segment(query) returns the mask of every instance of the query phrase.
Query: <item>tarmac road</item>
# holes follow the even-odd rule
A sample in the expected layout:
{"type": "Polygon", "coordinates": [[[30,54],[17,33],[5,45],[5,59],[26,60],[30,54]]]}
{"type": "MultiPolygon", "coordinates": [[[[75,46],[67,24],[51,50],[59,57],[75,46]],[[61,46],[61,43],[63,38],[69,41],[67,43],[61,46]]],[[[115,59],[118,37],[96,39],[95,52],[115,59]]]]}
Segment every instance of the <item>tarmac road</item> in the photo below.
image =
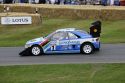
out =
{"type": "Polygon", "coordinates": [[[61,54],[51,55],[35,56],[27,56],[21,57],[17,54],[25,48],[22,47],[0,47],[0,65],[22,65],[39,64],[67,64],[74,63],[72,64],[85,63],[125,63],[125,44],[102,44],[101,49],[99,52],[95,52],[95,53],[90,55],[76,54],[61,54]]]}

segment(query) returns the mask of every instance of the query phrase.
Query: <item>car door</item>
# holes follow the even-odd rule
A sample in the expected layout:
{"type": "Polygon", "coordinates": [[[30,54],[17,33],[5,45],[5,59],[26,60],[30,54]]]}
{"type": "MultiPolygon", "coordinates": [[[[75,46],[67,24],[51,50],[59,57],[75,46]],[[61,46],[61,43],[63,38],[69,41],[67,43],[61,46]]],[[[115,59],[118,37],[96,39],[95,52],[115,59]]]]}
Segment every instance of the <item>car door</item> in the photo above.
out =
{"type": "Polygon", "coordinates": [[[78,36],[71,32],[68,32],[69,42],[69,46],[68,47],[69,51],[74,51],[72,52],[79,51],[80,51],[80,38],[78,36]]]}
{"type": "Polygon", "coordinates": [[[69,42],[67,32],[63,31],[58,31],[60,32],[56,32],[56,33],[52,35],[50,41],[51,39],[50,45],[51,45],[49,50],[47,51],[54,52],[60,52],[58,53],[64,52],[68,50],[68,44],[69,42]]]}

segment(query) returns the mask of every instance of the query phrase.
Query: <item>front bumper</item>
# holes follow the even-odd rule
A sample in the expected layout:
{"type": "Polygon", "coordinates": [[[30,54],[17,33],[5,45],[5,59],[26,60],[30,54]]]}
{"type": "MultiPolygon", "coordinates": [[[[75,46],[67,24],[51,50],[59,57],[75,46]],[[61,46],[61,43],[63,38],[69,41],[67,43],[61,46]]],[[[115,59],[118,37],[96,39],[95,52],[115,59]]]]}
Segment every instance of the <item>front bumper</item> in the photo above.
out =
{"type": "Polygon", "coordinates": [[[29,48],[27,48],[25,49],[19,53],[20,56],[24,56],[31,55],[31,49],[29,48]]]}
{"type": "Polygon", "coordinates": [[[25,47],[26,49],[31,47],[33,45],[29,44],[26,44],[25,47]]]}
{"type": "Polygon", "coordinates": [[[95,49],[100,48],[100,42],[94,42],[93,44],[95,49]]]}

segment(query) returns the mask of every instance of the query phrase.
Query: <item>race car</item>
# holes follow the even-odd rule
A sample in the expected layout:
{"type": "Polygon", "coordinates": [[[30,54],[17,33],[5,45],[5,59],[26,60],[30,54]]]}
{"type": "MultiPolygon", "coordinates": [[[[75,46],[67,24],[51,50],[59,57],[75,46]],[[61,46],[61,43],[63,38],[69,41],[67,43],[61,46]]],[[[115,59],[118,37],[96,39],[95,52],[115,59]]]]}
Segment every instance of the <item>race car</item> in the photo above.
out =
{"type": "Polygon", "coordinates": [[[59,29],[57,30],[45,37],[36,38],[28,41],[26,42],[24,51],[23,51],[20,53],[18,53],[22,56],[23,55],[36,55],[34,56],[45,54],[62,53],[77,53],[90,54],[94,52],[95,50],[99,50],[100,48],[100,44],[99,37],[94,37],[90,34],[87,32],[83,30],[79,30],[75,28],[65,28],[63,29],[59,29]]]}

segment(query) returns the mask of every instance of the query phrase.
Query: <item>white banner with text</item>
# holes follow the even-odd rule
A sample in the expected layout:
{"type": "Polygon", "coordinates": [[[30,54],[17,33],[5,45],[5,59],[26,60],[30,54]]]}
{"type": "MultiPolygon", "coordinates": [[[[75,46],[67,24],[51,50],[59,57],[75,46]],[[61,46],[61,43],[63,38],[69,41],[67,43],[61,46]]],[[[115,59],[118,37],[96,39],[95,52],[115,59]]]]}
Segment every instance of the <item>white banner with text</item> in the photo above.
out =
{"type": "Polygon", "coordinates": [[[1,17],[1,24],[5,25],[10,24],[32,24],[32,17],[30,16],[27,16],[23,17],[1,17]]]}

